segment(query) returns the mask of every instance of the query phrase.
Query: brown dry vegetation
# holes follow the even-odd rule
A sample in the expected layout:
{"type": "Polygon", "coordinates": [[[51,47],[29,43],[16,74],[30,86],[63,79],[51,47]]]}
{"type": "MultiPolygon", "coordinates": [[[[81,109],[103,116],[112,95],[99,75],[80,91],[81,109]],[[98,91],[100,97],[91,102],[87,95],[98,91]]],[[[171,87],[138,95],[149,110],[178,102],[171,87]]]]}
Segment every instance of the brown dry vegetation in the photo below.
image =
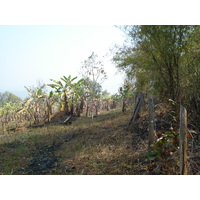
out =
{"type": "MultiPolygon", "coordinates": [[[[149,161],[146,156],[148,151],[147,139],[148,129],[148,117],[147,110],[143,109],[140,117],[133,128],[127,127],[131,114],[130,110],[124,114],[119,111],[114,111],[106,112],[93,119],[84,117],[74,119],[71,125],[57,124],[52,123],[41,127],[29,128],[23,133],[14,132],[0,137],[0,174],[36,174],[40,175],[44,174],[81,175],[120,175],[175,174],[179,174],[178,152],[170,152],[172,154],[149,161]]],[[[161,109],[157,108],[155,113],[156,127],[162,131],[167,131],[169,127],[163,122],[168,121],[164,105],[161,109]]],[[[189,171],[190,174],[199,174],[199,156],[197,155],[199,151],[199,145],[196,153],[189,151],[188,154],[190,156],[189,171]]],[[[58,122],[59,115],[62,118],[61,114],[56,114],[55,118],[58,122]]]]}
{"type": "Polygon", "coordinates": [[[146,151],[135,152],[132,147],[132,133],[126,130],[126,125],[130,117],[130,113],[123,114],[119,111],[108,112],[94,119],[88,118],[79,118],[70,125],[47,125],[43,127],[33,128],[29,128],[27,132],[10,134],[1,137],[0,146],[0,173],[3,174],[138,174],[140,167],[138,162],[139,158],[146,151]]]}

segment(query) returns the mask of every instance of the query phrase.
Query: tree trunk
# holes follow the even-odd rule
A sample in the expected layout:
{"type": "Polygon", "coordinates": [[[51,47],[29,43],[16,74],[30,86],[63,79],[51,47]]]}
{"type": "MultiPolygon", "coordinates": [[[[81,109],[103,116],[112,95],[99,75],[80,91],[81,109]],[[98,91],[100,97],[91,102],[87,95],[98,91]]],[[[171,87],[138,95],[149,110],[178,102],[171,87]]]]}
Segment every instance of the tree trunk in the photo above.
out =
{"type": "Polygon", "coordinates": [[[180,145],[180,175],[187,175],[188,170],[187,167],[187,112],[185,108],[181,105],[180,106],[180,134],[179,139],[180,137],[180,143],[179,141],[180,145]]]}
{"type": "Polygon", "coordinates": [[[99,103],[100,105],[98,98],[95,106],[96,116],[98,116],[99,110],[99,103]]]}
{"type": "Polygon", "coordinates": [[[110,103],[108,101],[106,107],[107,111],[111,110],[110,109],[110,103]]]}
{"type": "Polygon", "coordinates": [[[126,111],[126,100],[123,100],[122,108],[122,112],[125,113],[126,111]]]}
{"type": "Polygon", "coordinates": [[[74,113],[74,97],[72,95],[72,101],[70,113],[72,116],[74,113]]]}
{"type": "Polygon", "coordinates": [[[98,116],[98,103],[95,107],[96,116],[98,116]]]}
{"type": "Polygon", "coordinates": [[[84,103],[84,99],[82,97],[80,105],[80,113],[83,113],[84,103]]]}
{"type": "Polygon", "coordinates": [[[52,106],[46,99],[47,111],[47,117],[46,117],[48,121],[49,122],[51,118],[52,112],[52,106]]]}
{"type": "Polygon", "coordinates": [[[87,102],[86,111],[86,117],[88,117],[89,107],[88,103],[87,102]]]}
{"type": "Polygon", "coordinates": [[[3,135],[5,132],[5,128],[6,130],[5,125],[5,124],[2,120],[1,124],[2,122],[2,129],[3,135]]]}
{"type": "Polygon", "coordinates": [[[80,110],[80,106],[77,102],[76,106],[76,110],[75,113],[76,111],[76,116],[79,117],[80,117],[81,111],[80,110]]]}
{"type": "Polygon", "coordinates": [[[91,117],[93,120],[93,113],[94,101],[93,97],[92,96],[92,100],[91,111],[91,117]]]}
{"type": "Polygon", "coordinates": [[[64,94],[64,110],[67,115],[69,112],[68,99],[66,94],[64,94]]]}
{"type": "Polygon", "coordinates": [[[149,98],[148,102],[149,108],[149,133],[148,138],[149,142],[148,140],[148,147],[150,152],[152,150],[152,146],[155,142],[156,137],[155,139],[154,123],[153,112],[154,109],[153,98],[149,98]]]}

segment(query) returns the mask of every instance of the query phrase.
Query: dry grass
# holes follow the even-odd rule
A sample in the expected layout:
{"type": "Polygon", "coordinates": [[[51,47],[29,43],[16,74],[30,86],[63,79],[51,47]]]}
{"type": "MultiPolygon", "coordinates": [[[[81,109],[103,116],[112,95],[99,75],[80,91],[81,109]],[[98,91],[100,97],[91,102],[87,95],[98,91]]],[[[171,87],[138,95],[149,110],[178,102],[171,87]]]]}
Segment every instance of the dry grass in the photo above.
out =
{"type": "MultiPolygon", "coordinates": [[[[144,108],[142,114],[132,130],[126,128],[130,119],[131,111],[124,114],[119,110],[101,113],[101,115],[93,119],[84,117],[78,118],[69,125],[46,125],[43,127],[29,128],[24,132],[18,133],[18,132],[1,135],[0,140],[0,174],[35,174],[82,175],[106,175],[159,174],[179,174],[179,166],[177,162],[179,159],[178,155],[173,154],[174,159],[164,157],[154,160],[149,161],[147,158],[147,139],[148,129],[147,112],[144,108]]],[[[199,152],[200,148],[199,142],[193,152],[189,152],[189,174],[199,174],[199,152]]],[[[160,118],[168,122],[169,120],[163,110],[167,107],[157,108],[156,123],[157,131],[160,127],[167,131],[169,127],[159,123],[160,118]],[[157,112],[161,112],[160,116],[157,112]]]]}
{"type": "Polygon", "coordinates": [[[3,136],[0,141],[0,173],[3,174],[138,174],[141,169],[139,160],[144,151],[138,152],[134,151],[132,147],[132,133],[126,130],[126,125],[130,117],[130,113],[123,114],[119,111],[105,112],[100,116],[94,119],[82,117],[73,122],[72,125],[67,126],[63,125],[49,125],[40,128],[30,129],[22,133],[16,133],[3,136]]]}

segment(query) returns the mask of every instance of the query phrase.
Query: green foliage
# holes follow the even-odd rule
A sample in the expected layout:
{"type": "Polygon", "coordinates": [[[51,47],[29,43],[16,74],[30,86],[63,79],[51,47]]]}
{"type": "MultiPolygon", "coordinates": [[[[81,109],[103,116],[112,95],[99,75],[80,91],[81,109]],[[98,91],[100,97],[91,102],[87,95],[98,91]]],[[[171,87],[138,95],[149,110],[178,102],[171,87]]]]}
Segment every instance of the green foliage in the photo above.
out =
{"type": "Polygon", "coordinates": [[[90,80],[89,78],[85,78],[83,83],[86,89],[86,96],[90,98],[94,97],[95,98],[99,98],[99,97],[101,93],[102,87],[98,82],[90,80]]]}
{"type": "Polygon", "coordinates": [[[125,72],[127,80],[132,79],[135,85],[135,91],[147,93],[147,95],[156,97],[164,102],[169,103],[168,99],[171,99],[170,104],[174,113],[171,113],[174,119],[178,117],[179,106],[180,102],[188,111],[189,120],[199,128],[200,120],[200,92],[199,88],[200,82],[200,61],[199,57],[200,51],[200,26],[188,25],[158,25],[154,26],[150,25],[146,26],[142,25],[140,26],[123,26],[119,28],[127,35],[127,39],[122,47],[121,46],[116,48],[113,60],[119,70],[125,72]]]}
{"type": "Polygon", "coordinates": [[[101,84],[107,79],[107,75],[105,71],[103,66],[103,62],[100,60],[98,60],[98,55],[97,55],[93,52],[82,64],[80,75],[83,77],[85,81],[84,84],[88,91],[88,94],[93,98],[99,98],[102,88],[101,84]]]}
{"type": "Polygon", "coordinates": [[[61,77],[61,81],[50,79],[55,84],[49,84],[47,85],[54,89],[54,91],[51,91],[49,95],[51,97],[58,95],[57,101],[60,105],[60,108],[65,110],[66,113],[72,112],[71,114],[73,114],[73,111],[74,104],[79,102],[81,98],[85,95],[85,90],[84,86],[85,80],[83,79],[81,79],[76,82],[73,82],[78,78],[76,77],[72,77],[70,74],[67,78],[66,76],[61,77]],[[71,107],[71,111],[69,110],[69,106],[71,107]]]}
{"type": "MultiPolygon", "coordinates": [[[[84,79],[80,79],[77,83],[73,83],[75,82],[73,81],[77,79],[77,77],[71,78],[71,76],[70,74],[67,78],[66,76],[61,77],[61,81],[57,81],[57,80],[50,79],[50,80],[55,83],[53,84],[49,84],[47,85],[56,90],[55,91],[55,92],[62,95],[63,94],[69,94],[73,92],[74,88],[76,88],[76,89],[81,87],[84,81],[84,79]]],[[[50,92],[51,96],[53,95],[53,91],[50,92]]]]}
{"type": "Polygon", "coordinates": [[[14,103],[18,103],[22,102],[22,99],[19,97],[10,92],[7,91],[3,93],[0,93],[0,107],[9,102],[14,103]]]}
{"type": "MultiPolygon", "coordinates": [[[[127,34],[128,39],[129,39],[124,47],[118,49],[113,59],[119,69],[125,71],[128,77],[134,77],[136,86],[138,91],[146,92],[172,99],[178,102],[180,97],[180,93],[187,81],[184,79],[195,76],[195,69],[191,75],[189,72],[191,68],[188,67],[195,66],[194,63],[197,63],[198,57],[199,42],[199,26],[160,26],[125,26],[121,29],[127,34]],[[191,56],[191,51],[193,52],[195,56],[191,56]]],[[[190,81],[190,85],[194,83],[190,81]]]]}
{"type": "Polygon", "coordinates": [[[11,114],[15,112],[21,108],[21,106],[19,104],[10,102],[7,102],[7,103],[0,107],[0,116],[5,116],[3,115],[11,114]]]}
{"type": "Polygon", "coordinates": [[[148,160],[152,160],[157,159],[155,158],[161,159],[165,156],[170,154],[171,151],[176,151],[178,147],[177,146],[177,140],[179,133],[174,131],[170,131],[170,132],[163,133],[161,137],[157,139],[156,143],[150,147],[153,148],[153,151],[147,153],[146,155],[146,159],[148,160]]]}
{"type": "Polygon", "coordinates": [[[46,102],[47,104],[49,100],[49,96],[48,96],[45,91],[46,85],[44,84],[40,85],[40,84],[36,87],[29,87],[24,86],[26,90],[27,90],[29,94],[29,98],[26,99],[23,103],[23,107],[25,112],[27,112],[31,115],[33,120],[34,120],[34,123],[38,123],[46,118],[45,112],[46,108],[46,102]]]}
{"type": "Polygon", "coordinates": [[[98,59],[98,55],[94,54],[94,51],[88,58],[87,60],[86,60],[82,63],[81,72],[82,77],[86,80],[88,79],[92,81],[94,83],[99,83],[99,84],[103,83],[104,80],[107,79],[107,76],[105,71],[103,67],[103,62],[100,60],[96,60],[98,59]]]}
{"type": "Polygon", "coordinates": [[[106,98],[110,98],[110,94],[107,90],[103,90],[105,91],[102,91],[101,96],[103,99],[106,98]]]}
{"type": "Polygon", "coordinates": [[[86,110],[86,115],[87,117],[88,113],[90,107],[92,119],[93,117],[93,109],[95,106],[96,114],[97,116],[99,107],[100,96],[102,88],[101,84],[107,79],[107,75],[105,71],[103,66],[103,62],[100,60],[98,60],[98,55],[97,55],[93,52],[83,63],[82,61],[82,65],[80,73],[81,75],[85,80],[84,84],[86,88],[86,93],[85,98],[87,106],[86,110]]]}

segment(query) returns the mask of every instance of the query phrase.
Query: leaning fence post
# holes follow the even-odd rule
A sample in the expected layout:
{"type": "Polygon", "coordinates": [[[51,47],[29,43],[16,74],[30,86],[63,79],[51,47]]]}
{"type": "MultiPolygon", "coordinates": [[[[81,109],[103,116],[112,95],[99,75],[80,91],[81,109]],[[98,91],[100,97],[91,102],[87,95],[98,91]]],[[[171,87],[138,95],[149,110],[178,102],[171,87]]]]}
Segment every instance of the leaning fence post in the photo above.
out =
{"type": "Polygon", "coordinates": [[[137,96],[139,97],[136,97],[134,105],[133,113],[130,121],[128,125],[131,126],[133,124],[134,124],[138,117],[138,115],[141,109],[142,105],[144,101],[144,97],[142,93],[137,96]]]}
{"type": "Polygon", "coordinates": [[[155,137],[154,124],[154,120],[153,115],[154,109],[153,98],[149,98],[148,100],[149,114],[149,129],[148,142],[148,146],[149,150],[151,149],[151,145],[155,143],[155,137]]]}
{"type": "Polygon", "coordinates": [[[180,134],[179,138],[180,148],[180,175],[187,175],[188,170],[187,167],[187,112],[185,108],[181,105],[180,106],[180,134]]]}

